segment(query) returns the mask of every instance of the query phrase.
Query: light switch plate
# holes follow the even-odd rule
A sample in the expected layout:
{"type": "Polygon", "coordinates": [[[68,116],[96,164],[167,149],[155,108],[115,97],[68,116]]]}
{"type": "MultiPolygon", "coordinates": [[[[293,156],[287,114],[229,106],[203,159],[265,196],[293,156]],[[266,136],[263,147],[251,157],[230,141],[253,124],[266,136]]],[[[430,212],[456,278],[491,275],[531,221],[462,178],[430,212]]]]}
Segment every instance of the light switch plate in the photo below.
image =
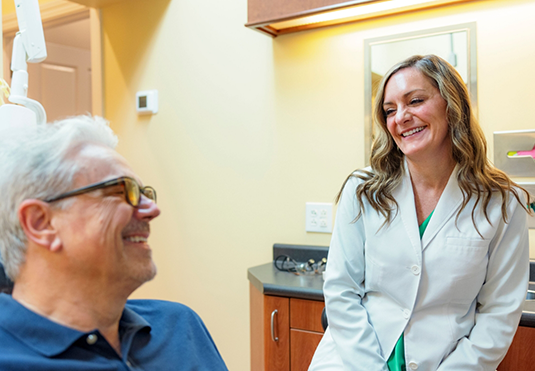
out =
{"type": "Polygon", "coordinates": [[[332,203],[318,203],[306,202],[306,232],[332,233],[332,224],[333,226],[332,217],[332,203]]]}

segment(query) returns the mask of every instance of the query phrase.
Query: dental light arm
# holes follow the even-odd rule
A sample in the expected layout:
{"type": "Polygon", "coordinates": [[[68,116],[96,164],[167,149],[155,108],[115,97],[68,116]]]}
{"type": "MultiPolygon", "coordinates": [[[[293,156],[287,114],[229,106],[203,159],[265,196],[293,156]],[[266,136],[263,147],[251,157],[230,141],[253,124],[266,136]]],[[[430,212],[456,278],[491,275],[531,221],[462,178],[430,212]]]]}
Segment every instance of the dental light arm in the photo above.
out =
{"type": "Polygon", "coordinates": [[[11,93],[9,97],[9,101],[20,105],[7,104],[0,106],[0,125],[8,124],[17,125],[30,122],[41,124],[46,124],[46,113],[42,105],[38,102],[27,97],[28,87],[28,81],[27,62],[34,63],[38,63],[46,59],[47,55],[43,29],[39,9],[39,5],[38,0],[15,0],[17,18],[19,26],[19,31],[14,39],[11,69],[13,71],[11,87],[11,93]]]}
{"type": "Polygon", "coordinates": [[[15,0],[17,17],[19,26],[19,33],[22,39],[22,43],[27,56],[27,62],[34,63],[39,63],[46,59],[47,55],[43,29],[40,14],[38,0],[15,0]]]}

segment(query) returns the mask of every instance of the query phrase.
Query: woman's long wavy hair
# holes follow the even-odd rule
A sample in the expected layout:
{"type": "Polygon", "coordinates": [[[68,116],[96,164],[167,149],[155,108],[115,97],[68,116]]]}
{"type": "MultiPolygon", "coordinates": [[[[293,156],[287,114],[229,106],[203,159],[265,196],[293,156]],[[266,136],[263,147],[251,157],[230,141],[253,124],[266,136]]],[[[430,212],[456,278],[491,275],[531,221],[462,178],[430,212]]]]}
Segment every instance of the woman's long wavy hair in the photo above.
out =
{"type": "MultiPolygon", "coordinates": [[[[479,203],[482,203],[484,214],[489,223],[487,208],[493,192],[499,192],[502,199],[501,208],[504,221],[507,222],[506,208],[508,192],[512,193],[522,206],[528,211],[525,203],[520,200],[518,188],[525,192],[528,204],[530,200],[528,192],[517,185],[503,172],[494,167],[487,158],[487,144],[482,130],[475,117],[470,101],[469,92],[458,72],[446,61],[435,55],[420,56],[415,55],[393,66],[385,75],[379,85],[373,109],[374,124],[376,125],[376,135],[373,141],[370,160],[372,172],[360,170],[350,175],[346,181],[354,176],[364,181],[357,186],[356,195],[361,207],[356,219],[360,217],[364,210],[363,197],[367,200],[374,210],[386,217],[383,226],[391,221],[393,212],[399,206],[392,195],[393,190],[400,185],[402,180],[404,155],[395,143],[386,126],[386,117],[383,108],[385,87],[391,77],[400,70],[407,68],[414,68],[424,74],[440,92],[441,96],[447,103],[446,113],[452,145],[452,156],[459,166],[457,178],[463,195],[463,201],[457,217],[466,206],[472,196],[475,196],[475,203],[472,212],[472,220],[476,229],[475,220],[475,210],[479,203]]],[[[341,195],[341,191],[338,196],[338,201],[341,195]]]]}

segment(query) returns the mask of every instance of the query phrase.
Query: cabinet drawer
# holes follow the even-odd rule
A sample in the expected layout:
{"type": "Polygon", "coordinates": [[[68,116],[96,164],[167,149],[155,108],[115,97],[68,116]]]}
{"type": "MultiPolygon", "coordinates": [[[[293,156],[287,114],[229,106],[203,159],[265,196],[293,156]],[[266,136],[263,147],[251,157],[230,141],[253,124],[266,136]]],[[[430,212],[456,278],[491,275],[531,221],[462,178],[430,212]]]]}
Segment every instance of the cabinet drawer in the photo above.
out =
{"type": "Polygon", "coordinates": [[[311,362],[316,349],[321,340],[323,335],[321,333],[292,329],[290,330],[291,344],[291,371],[307,371],[311,362]]]}
{"type": "Polygon", "coordinates": [[[324,306],[325,306],[323,301],[304,300],[302,299],[290,298],[290,328],[305,330],[323,333],[324,331],[321,322],[321,316],[324,306]]]}

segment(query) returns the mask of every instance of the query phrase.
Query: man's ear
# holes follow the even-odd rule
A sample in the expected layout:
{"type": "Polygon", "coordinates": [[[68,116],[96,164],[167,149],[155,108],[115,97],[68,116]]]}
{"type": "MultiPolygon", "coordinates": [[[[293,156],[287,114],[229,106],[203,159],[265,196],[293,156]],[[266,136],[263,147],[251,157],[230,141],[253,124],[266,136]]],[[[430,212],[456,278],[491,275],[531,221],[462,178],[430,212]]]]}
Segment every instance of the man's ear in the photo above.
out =
{"type": "Polygon", "coordinates": [[[54,251],[61,249],[61,242],[56,230],[51,223],[52,217],[52,213],[49,204],[43,201],[34,199],[29,199],[23,201],[19,207],[18,212],[19,221],[28,239],[34,243],[49,250],[54,251]]]}

